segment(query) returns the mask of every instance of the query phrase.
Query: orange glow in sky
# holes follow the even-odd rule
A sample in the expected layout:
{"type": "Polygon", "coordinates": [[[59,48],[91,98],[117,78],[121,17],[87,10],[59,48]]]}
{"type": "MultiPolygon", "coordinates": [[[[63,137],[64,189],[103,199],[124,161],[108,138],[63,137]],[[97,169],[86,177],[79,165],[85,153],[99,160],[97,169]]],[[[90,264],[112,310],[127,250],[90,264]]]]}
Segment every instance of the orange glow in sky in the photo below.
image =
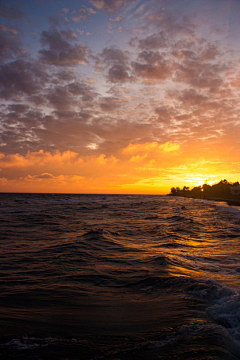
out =
{"type": "Polygon", "coordinates": [[[168,194],[171,187],[196,186],[206,183],[210,185],[224,179],[233,182],[240,180],[240,67],[239,22],[240,4],[239,0],[223,1],[210,0],[162,1],[125,0],[113,1],[96,0],[52,2],[33,0],[30,7],[28,0],[19,0],[17,10],[12,0],[2,4],[0,31],[3,46],[0,53],[0,191],[7,192],[119,193],[148,194],[168,194]]]}

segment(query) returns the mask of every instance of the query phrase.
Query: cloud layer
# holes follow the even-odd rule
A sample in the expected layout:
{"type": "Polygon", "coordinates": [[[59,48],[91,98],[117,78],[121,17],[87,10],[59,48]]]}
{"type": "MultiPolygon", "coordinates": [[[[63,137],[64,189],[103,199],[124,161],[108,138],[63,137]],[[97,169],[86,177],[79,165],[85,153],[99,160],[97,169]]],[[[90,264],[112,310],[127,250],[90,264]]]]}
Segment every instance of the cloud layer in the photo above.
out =
{"type": "Polygon", "coordinates": [[[19,183],[20,189],[41,187],[41,191],[52,191],[53,183],[61,191],[65,191],[70,182],[75,191],[105,192],[111,184],[111,192],[165,192],[178,181],[187,185],[203,177],[218,181],[220,177],[238,181],[240,129],[239,106],[240,64],[239,45],[234,34],[238,34],[239,24],[228,20],[239,8],[238,2],[234,0],[227,18],[224,6],[218,8],[217,18],[209,6],[209,1],[204,0],[200,9],[198,1],[186,1],[183,6],[177,1],[103,0],[80,1],[77,8],[74,2],[67,2],[63,8],[56,4],[49,10],[46,3],[35,0],[36,12],[22,10],[21,1],[17,4],[11,0],[0,5],[0,16],[2,20],[0,27],[0,145],[0,177],[3,191],[12,191],[19,183]],[[36,13],[44,11],[45,21],[36,13]],[[218,26],[219,18],[223,24],[220,30],[218,26]]]}

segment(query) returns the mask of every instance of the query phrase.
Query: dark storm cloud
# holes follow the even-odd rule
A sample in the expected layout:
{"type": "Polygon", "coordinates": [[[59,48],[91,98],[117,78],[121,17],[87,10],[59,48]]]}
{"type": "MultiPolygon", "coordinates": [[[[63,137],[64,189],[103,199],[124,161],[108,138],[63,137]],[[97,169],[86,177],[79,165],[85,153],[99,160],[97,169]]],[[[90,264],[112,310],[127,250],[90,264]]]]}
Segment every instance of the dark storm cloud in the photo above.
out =
{"type": "Polygon", "coordinates": [[[33,62],[22,60],[17,60],[0,66],[0,96],[5,99],[12,99],[17,96],[29,95],[33,95],[41,90],[47,80],[47,75],[41,68],[38,64],[33,62]]]}
{"type": "Polygon", "coordinates": [[[2,0],[2,1],[0,4],[0,17],[10,20],[20,20],[24,18],[25,16],[20,7],[19,4],[15,4],[11,6],[8,6],[7,1],[2,0]]]}
{"type": "Polygon", "coordinates": [[[72,66],[82,64],[88,64],[88,59],[89,51],[87,47],[76,44],[72,44],[68,41],[75,40],[76,36],[72,31],[61,31],[52,30],[48,31],[44,31],[42,32],[40,41],[43,46],[48,48],[39,50],[40,58],[43,62],[51,64],[58,66],[72,66]]]}

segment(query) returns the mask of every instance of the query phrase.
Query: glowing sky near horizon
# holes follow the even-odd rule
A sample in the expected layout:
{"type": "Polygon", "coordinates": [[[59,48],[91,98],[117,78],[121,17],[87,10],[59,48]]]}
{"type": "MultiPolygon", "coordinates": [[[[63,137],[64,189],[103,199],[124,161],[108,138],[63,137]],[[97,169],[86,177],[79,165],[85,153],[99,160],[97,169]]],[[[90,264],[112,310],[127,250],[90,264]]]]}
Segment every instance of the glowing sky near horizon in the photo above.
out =
{"type": "Polygon", "coordinates": [[[172,186],[194,186],[206,182],[210,184],[225,179],[232,182],[240,180],[240,22],[240,2],[236,0],[125,0],[47,0],[2,0],[0,7],[0,191],[19,192],[110,193],[132,193],[167,194],[172,186]]]}

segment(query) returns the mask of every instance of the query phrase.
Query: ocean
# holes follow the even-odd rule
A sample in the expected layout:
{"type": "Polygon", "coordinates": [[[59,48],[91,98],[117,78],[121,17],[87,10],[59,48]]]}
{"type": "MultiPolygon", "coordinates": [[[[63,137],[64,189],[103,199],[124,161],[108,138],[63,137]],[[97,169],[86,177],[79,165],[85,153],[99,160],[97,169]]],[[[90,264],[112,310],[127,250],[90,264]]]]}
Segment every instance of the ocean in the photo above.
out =
{"type": "Polygon", "coordinates": [[[216,359],[233,360],[240,359],[240,209],[221,202],[166,196],[124,195],[2,194],[0,200],[0,359],[71,360],[91,360],[192,359],[211,360],[216,359]]]}

